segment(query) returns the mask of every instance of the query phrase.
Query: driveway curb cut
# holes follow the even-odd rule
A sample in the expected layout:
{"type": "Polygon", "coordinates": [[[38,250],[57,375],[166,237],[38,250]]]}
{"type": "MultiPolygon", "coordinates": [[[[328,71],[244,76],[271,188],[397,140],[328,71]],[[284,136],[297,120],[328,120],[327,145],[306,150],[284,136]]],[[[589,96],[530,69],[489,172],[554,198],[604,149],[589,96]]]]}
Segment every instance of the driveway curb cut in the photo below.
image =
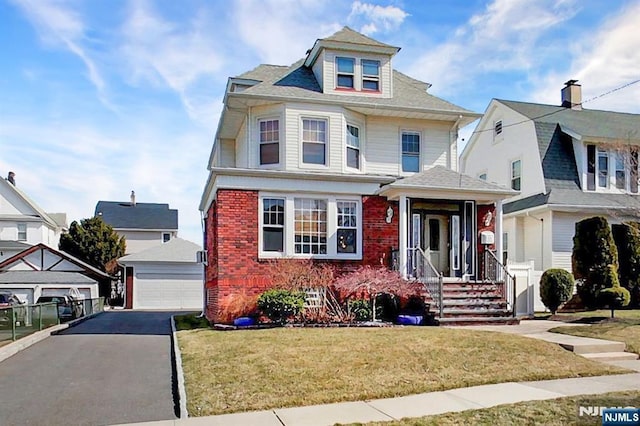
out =
{"type": "Polygon", "coordinates": [[[31,334],[0,348],[0,362],[45,339],[53,335],[57,335],[64,330],[79,324],[87,320],[103,313],[105,311],[102,311],[62,324],[55,325],[31,334]]]}
{"type": "Polygon", "coordinates": [[[177,336],[177,332],[175,324],[175,315],[172,315],[170,320],[172,332],[173,360],[177,377],[178,405],[180,412],[180,419],[184,419],[189,417],[187,409],[187,400],[184,379],[184,375],[181,357],[181,352],[178,343],[177,336]]]}
{"type": "Polygon", "coordinates": [[[12,356],[33,345],[47,338],[52,334],[57,333],[69,327],[68,323],[60,324],[38,331],[0,348],[0,362],[1,362],[12,356]]]}

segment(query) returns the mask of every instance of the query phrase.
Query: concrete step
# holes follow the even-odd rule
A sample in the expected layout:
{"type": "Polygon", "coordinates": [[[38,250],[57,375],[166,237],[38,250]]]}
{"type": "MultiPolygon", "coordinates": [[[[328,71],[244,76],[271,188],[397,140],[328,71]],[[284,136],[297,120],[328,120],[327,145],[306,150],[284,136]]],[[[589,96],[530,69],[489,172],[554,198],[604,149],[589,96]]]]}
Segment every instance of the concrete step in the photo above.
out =
{"type": "Polygon", "coordinates": [[[442,313],[444,317],[504,317],[512,314],[504,309],[485,309],[477,307],[479,308],[458,309],[444,308],[442,313]]]}
{"type": "Polygon", "coordinates": [[[446,326],[480,325],[515,325],[519,324],[520,320],[510,316],[508,317],[447,317],[438,319],[439,325],[446,326]]]}
{"type": "Polygon", "coordinates": [[[627,352],[602,352],[600,353],[585,353],[580,356],[597,361],[617,361],[638,360],[638,354],[627,352]]]}
{"type": "Polygon", "coordinates": [[[528,335],[526,336],[536,338],[558,344],[564,348],[577,354],[616,352],[625,352],[625,343],[592,338],[567,335],[557,333],[546,332],[528,335]]]}

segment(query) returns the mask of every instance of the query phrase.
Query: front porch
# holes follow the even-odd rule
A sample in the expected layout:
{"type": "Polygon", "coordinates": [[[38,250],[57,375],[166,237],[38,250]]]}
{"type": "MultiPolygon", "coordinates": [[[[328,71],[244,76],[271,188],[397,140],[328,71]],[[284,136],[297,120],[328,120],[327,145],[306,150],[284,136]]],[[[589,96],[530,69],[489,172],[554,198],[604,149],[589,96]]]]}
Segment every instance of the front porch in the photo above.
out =
{"type": "Polygon", "coordinates": [[[437,166],[415,175],[396,181],[381,188],[380,194],[399,202],[399,247],[391,253],[392,267],[408,279],[414,279],[423,283],[425,288],[424,297],[430,305],[430,310],[439,324],[456,325],[479,324],[508,324],[517,323],[515,316],[515,279],[506,269],[500,260],[502,251],[502,200],[513,195],[513,191],[437,166]]]}

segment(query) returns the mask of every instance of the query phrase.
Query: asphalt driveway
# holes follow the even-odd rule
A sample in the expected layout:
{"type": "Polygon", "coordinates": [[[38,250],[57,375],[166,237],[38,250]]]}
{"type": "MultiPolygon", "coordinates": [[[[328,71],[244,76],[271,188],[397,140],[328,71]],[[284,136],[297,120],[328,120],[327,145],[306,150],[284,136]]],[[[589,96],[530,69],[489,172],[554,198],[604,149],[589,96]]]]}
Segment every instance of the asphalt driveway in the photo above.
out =
{"type": "Polygon", "coordinates": [[[48,338],[0,363],[0,422],[1,426],[18,425],[98,425],[176,419],[176,407],[174,403],[175,383],[171,360],[171,347],[170,312],[109,311],[48,338]]]}

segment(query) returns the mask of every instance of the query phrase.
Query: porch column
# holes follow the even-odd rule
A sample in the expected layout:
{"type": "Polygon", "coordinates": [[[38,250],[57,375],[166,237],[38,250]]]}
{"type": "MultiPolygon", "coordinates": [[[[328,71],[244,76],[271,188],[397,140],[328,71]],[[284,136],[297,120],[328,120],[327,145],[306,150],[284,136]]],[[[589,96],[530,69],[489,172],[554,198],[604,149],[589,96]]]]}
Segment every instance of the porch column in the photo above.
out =
{"type": "Polygon", "coordinates": [[[407,277],[407,254],[408,220],[407,201],[407,197],[403,195],[399,200],[399,271],[404,279],[407,277]]]}
{"type": "Polygon", "coordinates": [[[503,234],[502,230],[503,224],[502,200],[496,201],[495,212],[496,216],[495,221],[495,243],[496,255],[502,264],[503,255],[502,257],[503,245],[503,234]]]}

